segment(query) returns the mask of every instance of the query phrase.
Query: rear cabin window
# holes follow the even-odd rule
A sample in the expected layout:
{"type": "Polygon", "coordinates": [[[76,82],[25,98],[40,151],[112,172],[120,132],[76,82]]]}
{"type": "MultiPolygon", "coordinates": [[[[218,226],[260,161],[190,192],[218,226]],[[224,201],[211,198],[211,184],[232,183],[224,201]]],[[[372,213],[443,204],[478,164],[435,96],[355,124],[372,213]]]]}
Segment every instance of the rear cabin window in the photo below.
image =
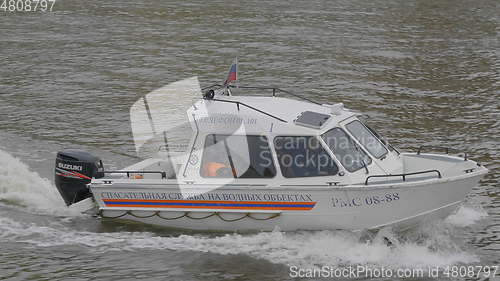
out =
{"type": "Polygon", "coordinates": [[[343,129],[337,128],[333,128],[327,132],[322,135],[322,138],[332,151],[336,157],[341,163],[349,172],[353,172],[359,170],[365,165],[369,165],[372,161],[370,157],[358,146],[355,143],[343,129]]]}
{"type": "Polygon", "coordinates": [[[271,178],[275,176],[276,172],[267,138],[263,136],[218,135],[212,134],[206,136],[200,173],[202,177],[211,178],[271,178]]]}
{"type": "Polygon", "coordinates": [[[379,159],[388,153],[388,151],[378,138],[376,138],[360,121],[356,120],[346,125],[347,130],[352,134],[354,138],[358,140],[374,157],[379,159]]]}
{"type": "Polygon", "coordinates": [[[316,137],[312,136],[279,136],[274,139],[274,143],[280,168],[283,176],[287,178],[306,177],[327,176],[336,175],[338,172],[338,167],[316,137]]]}

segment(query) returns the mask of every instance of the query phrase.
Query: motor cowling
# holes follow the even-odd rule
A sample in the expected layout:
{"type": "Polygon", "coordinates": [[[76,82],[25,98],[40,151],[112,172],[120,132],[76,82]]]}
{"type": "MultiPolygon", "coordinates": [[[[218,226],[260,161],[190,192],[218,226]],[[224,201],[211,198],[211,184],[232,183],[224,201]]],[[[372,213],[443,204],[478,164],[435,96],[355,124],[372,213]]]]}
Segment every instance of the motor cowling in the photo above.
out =
{"type": "Polygon", "coordinates": [[[91,181],[92,178],[100,178],[104,177],[104,170],[102,162],[100,158],[82,150],[74,149],[67,149],[57,153],[57,156],[55,164],[55,183],[59,192],[68,206],[93,196],[87,186],[91,181]]]}

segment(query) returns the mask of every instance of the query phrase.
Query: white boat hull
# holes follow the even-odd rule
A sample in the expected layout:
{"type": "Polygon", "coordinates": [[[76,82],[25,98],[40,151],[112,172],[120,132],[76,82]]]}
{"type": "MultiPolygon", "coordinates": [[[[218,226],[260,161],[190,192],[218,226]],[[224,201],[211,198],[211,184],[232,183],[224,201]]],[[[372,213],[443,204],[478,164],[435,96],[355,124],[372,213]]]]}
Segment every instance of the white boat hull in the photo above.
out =
{"type": "Polygon", "coordinates": [[[178,185],[137,185],[131,186],[115,184],[111,186],[92,184],[92,192],[101,214],[105,218],[117,218],[141,222],[148,224],[177,228],[199,230],[248,231],[271,231],[278,228],[282,231],[340,229],[351,230],[374,229],[390,225],[401,227],[409,227],[427,220],[444,218],[454,211],[487,170],[486,169],[452,178],[431,179],[415,182],[408,181],[393,184],[375,185],[334,186],[287,186],[275,187],[229,186],[204,193],[205,187],[196,185],[190,187],[196,195],[188,198],[183,198],[178,185]]]}
{"type": "Polygon", "coordinates": [[[464,156],[450,155],[450,148],[421,146],[416,153],[400,153],[376,132],[361,121],[358,113],[344,108],[342,104],[329,105],[274,96],[277,89],[273,89],[273,97],[232,95],[227,87],[223,89],[211,87],[186,111],[187,123],[177,128],[191,138],[188,144],[171,134],[168,118],[171,112],[164,107],[172,100],[166,92],[185,92],[190,97],[196,88],[201,96],[197,81],[187,81],[195,87],[188,87],[183,83],[151,93],[148,102],[142,98],[130,109],[137,153],[148,152],[149,158],[118,171],[105,170],[101,159],[85,151],[70,149],[59,152],[56,161],[55,177],[56,185],[66,203],[79,210],[89,208],[87,197],[92,196],[101,217],[131,220],[149,224],[186,229],[234,231],[270,231],[278,228],[284,231],[338,229],[351,230],[374,229],[390,225],[411,226],[423,221],[446,217],[456,208],[487,171],[485,167],[469,159],[467,153],[459,151],[464,156]],[[445,150],[446,155],[423,153],[425,149],[445,150]],[[150,155],[155,149],[159,151],[156,155],[150,155]]]}

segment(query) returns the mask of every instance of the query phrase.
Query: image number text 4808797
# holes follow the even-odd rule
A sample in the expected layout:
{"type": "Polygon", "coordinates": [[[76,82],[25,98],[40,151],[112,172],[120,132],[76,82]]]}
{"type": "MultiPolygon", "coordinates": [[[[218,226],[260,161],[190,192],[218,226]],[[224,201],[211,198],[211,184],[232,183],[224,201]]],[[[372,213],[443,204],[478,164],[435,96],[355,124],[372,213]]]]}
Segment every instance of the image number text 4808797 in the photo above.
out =
{"type": "Polygon", "coordinates": [[[52,12],[55,4],[56,0],[0,0],[1,2],[0,7],[0,11],[7,12],[52,12]]]}

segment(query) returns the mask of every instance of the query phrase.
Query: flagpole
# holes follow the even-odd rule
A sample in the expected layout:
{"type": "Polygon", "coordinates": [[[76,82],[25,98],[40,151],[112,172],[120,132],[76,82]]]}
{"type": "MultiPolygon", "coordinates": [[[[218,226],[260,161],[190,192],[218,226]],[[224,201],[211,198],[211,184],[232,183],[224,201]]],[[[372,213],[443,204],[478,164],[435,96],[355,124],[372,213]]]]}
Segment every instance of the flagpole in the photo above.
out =
{"type": "Polygon", "coordinates": [[[236,71],[236,80],[235,78],[236,84],[236,88],[239,88],[238,73],[238,58],[236,55],[235,59],[236,71]]]}
{"type": "Polygon", "coordinates": [[[228,93],[227,94],[230,96],[232,95],[230,88],[230,83],[234,81],[236,82],[236,88],[239,88],[239,86],[237,78],[238,64],[238,60],[236,56],[235,59],[231,65],[226,79],[223,84],[223,91],[228,93]]]}

